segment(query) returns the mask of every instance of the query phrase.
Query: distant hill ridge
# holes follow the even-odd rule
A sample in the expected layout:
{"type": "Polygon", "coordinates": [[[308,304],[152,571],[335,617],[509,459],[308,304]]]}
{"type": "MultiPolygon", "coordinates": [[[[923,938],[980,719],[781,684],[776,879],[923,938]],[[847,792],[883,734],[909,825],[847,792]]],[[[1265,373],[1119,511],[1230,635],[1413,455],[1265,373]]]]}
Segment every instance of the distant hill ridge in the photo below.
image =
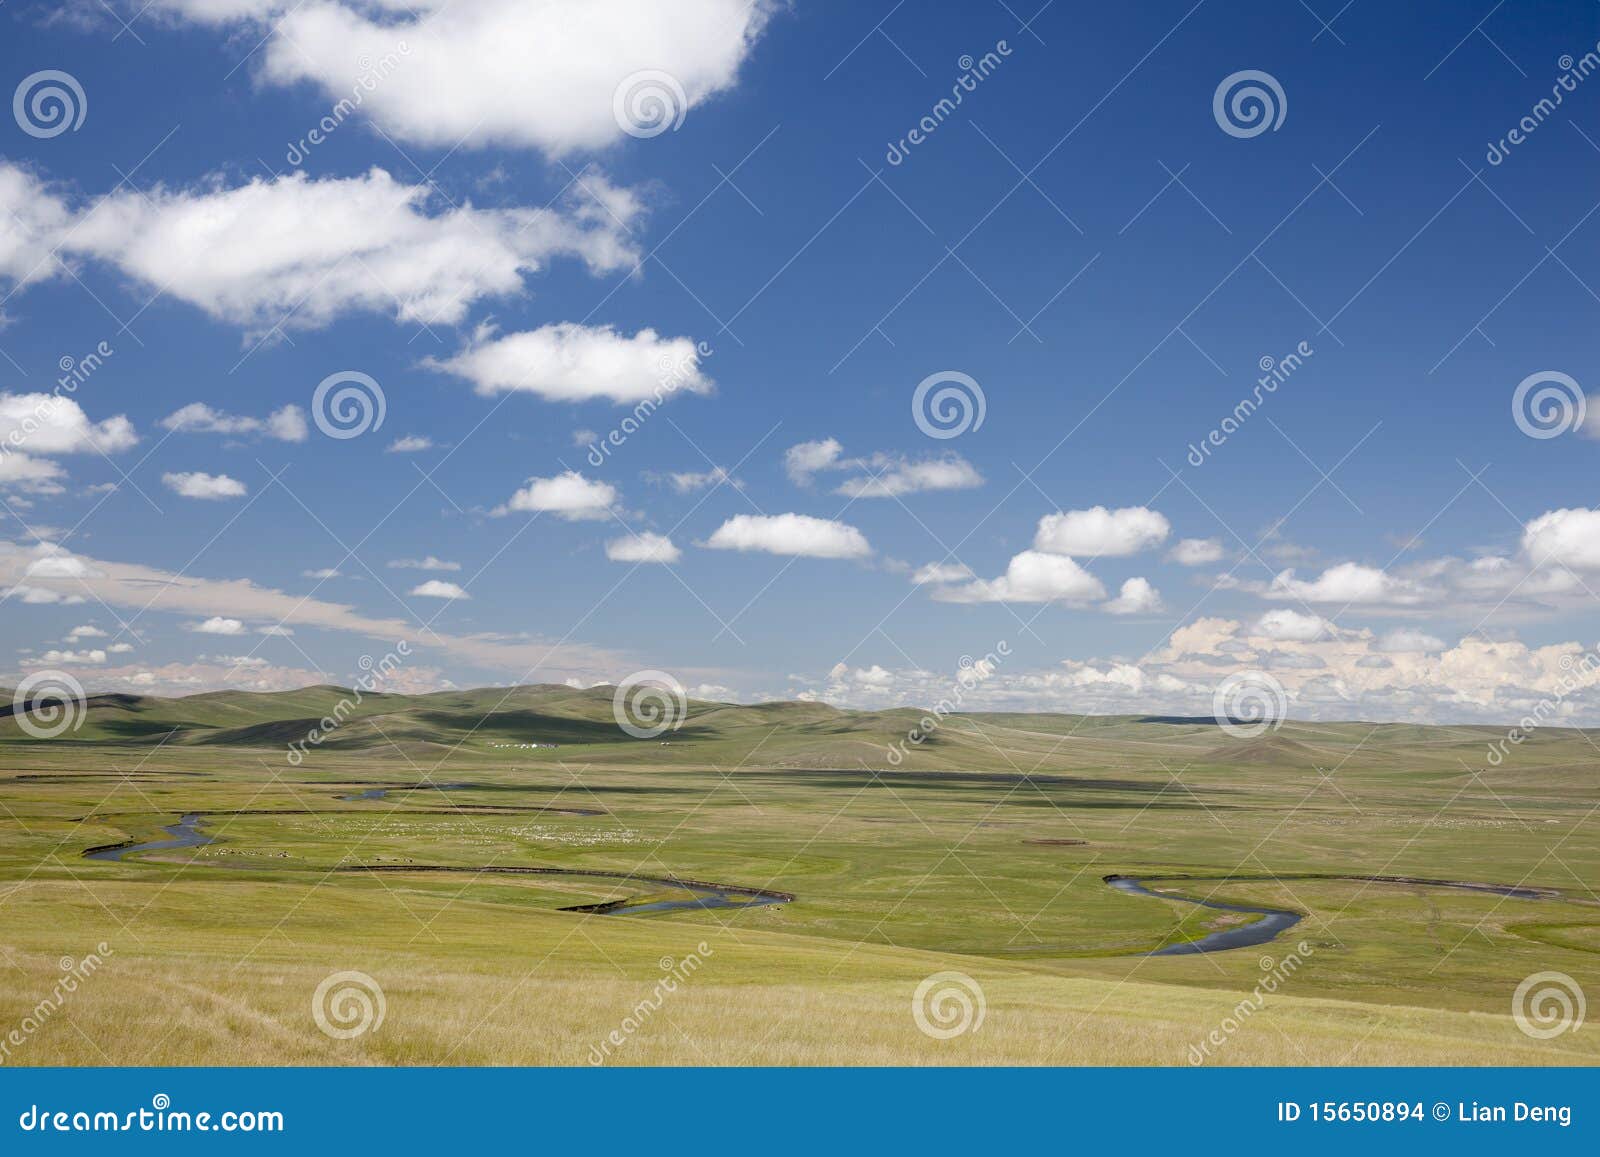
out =
{"type": "MultiPolygon", "coordinates": [[[[749,773],[761,769],[884,773],[860,782],[872,788],[892,783],[893,773],[982,770],[1016,776],[1081,767],[1097,774],[1156,762],[1174,769],[1270,765],[1299,770],[1390,760],[1402,746],[1411,762],[1443,771],[1481,764],[1486,744],[1504,736],[1503,727],[1291,722],[1249,739],[1207,717],[1001,712],[954,713],[913,743],[910,735],[927,715],[922,709],[847,710],[812,701],[778,701],[746,705],[692,699],[678,727],[643,739],[623,731],[613,713],[614,686],[575,688],[556,683],[443,691],[417,695],[370,693],[324,684],[277,692],[210,692],[175,698],[109,692],[88,696],[77,727],[50,741],[31,737],[18,726],[10,693],[0,690],[0,751],[79,743],[117,746],[274,751],[277,759],[318,731],[309,759],[391,750],[418,761],[458,754],[519,764],[593,761],[658,766],[724,766],[749,773]],[[328,730],[322,724],[337,714],[338,725],[328,730]]],[[[1532,737],[1532,744],[1570,741],[1581,732],[1548,728],[1532,737]]]]}

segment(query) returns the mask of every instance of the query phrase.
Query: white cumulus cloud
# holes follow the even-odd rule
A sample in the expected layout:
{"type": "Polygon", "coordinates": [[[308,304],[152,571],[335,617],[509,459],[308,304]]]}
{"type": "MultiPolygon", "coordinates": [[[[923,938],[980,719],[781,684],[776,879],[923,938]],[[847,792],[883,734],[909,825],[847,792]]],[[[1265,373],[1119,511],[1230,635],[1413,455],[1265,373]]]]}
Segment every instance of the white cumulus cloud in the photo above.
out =
{"type": "Polygon", "coordinates": [[[615,106],[621,82],[642,72],[671,79],[658,82],[672,103],[671,118],[735,87],[739,71],[778,5],[775,0],[468,0],[409,0],[155,0],[164,9],[207,24],[249,22],[248,43],[265,40],[260,75],[265,82],[287,86],[312,83],[331,101],[359,97],[360,112],[394,138],[446,149],[498,146],[535,148],[555,157],[625,139],[615,106]]]}
{"type": "Polygon", "coordinates": [[[1066,555],[1025,550],[1011,559],[1004,575],[991,580],[975,580],[962,586],[943,586],[935,588],[931,597],[937,601],[968,603],[993,602],[1018,603],[1042,603],[1057,602],[1081,604],[1104,599],[1107,593],[1101,582],[1066,555]]]}
{"type": "Polygon", "coordinates": [[[98,452],[110,454],[127,449],[137,443],[138,439],[131,421],[122,415],[94,423],[74,398],[45,393],[16,394],[0,392],[0,442],[14,452],[19,450],[38,455],[98,452]]]}
{"type": "Polygon", "coordinates": [[[429,364],[472,382],[478,393],[488,395],[515,391],[530,392],[550,401],[577,402],[603,398],[619,404],[664,400],[680,389],[703,394],[714,384],[700,369],[700,350],[688,337],[663,337],[648,327],[628,337],[610,327],[560,323],[529,331],[495,336],[487,327],[481,329],[470,346],[451,358],[429,364]]]}
{"type": "MultiPolygon", "coordinates": [[[[640,209],[638,200],[594,173],[568,188],[565,207],[478,209],[466,203],[439,208],[428,184],[406,184],[377,167],[360,176],[315,178],[296,172],[230,187],[218,181],[192,188],[120,189],[80,210],[44,188],[33,192],[56,203],[60,213],[49,216],[14,199],[29,192],[6,177],[12,166],[0,161],[0,255],[58,246],[63,256],[104,261],[135,282],[185,301],[213,318],[265,334],[276,328],[319,328],[351,312],[389,314],[404,322],[457,325],[476,301],[519,293],[526,277],[557,256],[579,258],[595,273],[630,267],[638,258],[626,227],[640,209]]],[[[0,277],[13,264],[0,257],[0,277]]]]}
{"type": "Polygon", "coordinates": [[[724,522],[704,545],[714,549],[763,552],[788,556],[841,559],[865,557],[872,552],[867,540],[859,529],[842,522],[794,513],[775,515],[737,515],[724,522]]]}
{"type": "Polygon", "coordinates": [[[1044,516],[1039,522],[1034,541],[1035,550],[1066,555],[1105,557],[1131,555],[1160,545],[1170,533],[1170,524],[1166,517],[1145,507],[1134,507],[1109,510],[1102,505],[1087,509],[1061,512],[1044,516]]]}
{"type": "Polygon", "coordinates": [[[1522,539],[1523,550],[1537,564],[1552,563],[1583,571],[1600,570],[1600,510],[1581,508],[1551,510],[1528,522],[1525,527],[1522,539]]]}
{"type": "Polygon", "coordinates": [[[515,512],[548,512],[568,521],[601,520],[608,518],[620,497],[615,487],[601,481],[587,479],[578,472],[569,470],[557,476],[529,479],[527,485],[515,492],[505,504],[491,512],[497,516],[515,512]]]}
{"type": "Polygon", "coordinates": [[[1124,581],[1116,598],[1106,602],[1102,608],[1108,613],[1116,615],[1147,614],[1157,613],[1165,608],[1158,590],[1144,577],[1134,577],[1124,581]]]}

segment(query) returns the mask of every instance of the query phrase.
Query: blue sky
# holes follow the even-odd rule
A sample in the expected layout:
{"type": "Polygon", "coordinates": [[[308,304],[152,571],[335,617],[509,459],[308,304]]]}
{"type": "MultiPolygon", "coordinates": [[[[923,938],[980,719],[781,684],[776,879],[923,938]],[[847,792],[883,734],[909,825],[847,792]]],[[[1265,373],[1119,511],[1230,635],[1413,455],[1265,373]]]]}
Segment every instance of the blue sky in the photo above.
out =
{"type": "Polygon", "coordinates": [[[1600,532],[1593,481],[1600,401],[1548,438],[1529,437],[1512,415],[1518,383],[1551,372],[1598,392],[1600,80],[1580,75],[1600,36],[1600,7],[1587,3],[1264,4],[738,3],[363,4],[357,0],[167,0],[115,8],[10,2],[0,12],[5,86],[57,69],[81,90],[82,123],[55,134],[28,107],[0,127],[0,384],[12,429],[55,388],[60,359],[114,351],[0,466],[0,670],[64,669],[89,686],[167,692],[347,681],[402,638],[415,649],[396,686],[613,680],[649,667],[713,698],[818,696],[849,706],[931,701],[949,693],[964,656],[1004,655],[968,694],[971,705],[1061,710],[1205,710],[1228,675],[1262,675],[1296,714],[1334,718],[1511,719],[1554,693],[1564,717],[1600,720],[1581,656],[1595,646],[1600,532]],[[369,375],[385,399],[383,426],[346,439],[324,435],[311,410],[317,384],[341,370],[369,375]],[[933,439],[913,419],[917,383],[945,371],[969,375],[985,400],[981,427],[933,439]],[[1223,130],[1212,101],[1224,77],[1266,72],[1283,94],[1276,128],[1223,130]],[[644,71],[683,115],[676,129],[624,131],[615,91],[644,71]],[[1303,362],[1196,467],[1188,457],[1254,391],[1262,358],[1303,362]],[[661,383],[665,356],[684,381],[595,467],[588,450],[661,383]],[[670,537],[669,563],[609,559],[607,542],[670,537]],[[319,144],[307,135],[366,75],[372,85],[319,144]],[[214,429],[169,429],[171,415],[201,402],[214,429]],[[1535,126],[1491,164],[1486,153],[1531,114],[1535,126]],[[785,452],[810,442],[823,469],[796,471],[785,452]],[[454,584],[465,599],[412,593],[428,583],[454,584]],[[974,69],[959,107],[935,108],[974,69]],[[889,158],[925,116],[934,129],[889,158]],[[456,570],[392,567],[431,556],[456,570]],[[1568,76],[1560,106],[1533,111],[1568,76]]]}

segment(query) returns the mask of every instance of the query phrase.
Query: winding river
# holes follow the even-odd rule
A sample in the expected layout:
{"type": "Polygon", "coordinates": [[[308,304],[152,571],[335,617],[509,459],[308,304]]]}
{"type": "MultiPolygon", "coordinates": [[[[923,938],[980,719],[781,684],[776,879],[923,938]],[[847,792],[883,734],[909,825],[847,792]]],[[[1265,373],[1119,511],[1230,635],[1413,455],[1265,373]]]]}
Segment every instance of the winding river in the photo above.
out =
{"type": "Polygon", "coordinates": [[[1305,914],[1291,910],[1228,903],[1144,887],[1151,882],[1239,884],[1299,881],[1309,882],[1338,881],[1446,888],[1484,893],[1517,899],[1540,900],[1572,899],[1555,889],[1398,876],[1301,874],[1269,876],[1210,876],[1157,875],[1138,877],[1113,874],[1102,878],[1108,886],[1125,893],[1196,905],[1228,912],[1257,915],[1261,918],[1242,925],[1216,930],[1196,940],[1169,945],[1141,955],[1172,956],[1217,952],[1269,943],[1302,920],[1305,914]]]}
{"type": "MultiPolygon", "coordinates": [[[[793,901],[797,897],[787,892],[662,876],[643,876],[622,872],[532,867],[401,865],[353,865],[334,868],[340,872],[385,872],[456,873],[554,876],[658,885],[659,891],[611,901],[567,907],[561,911],[602,915],[635,915],[675,911],[747,908],[793,901]]],[[[176,824],[162,826],[169,838],[143,842],[129,842],[88,848],[81,854],[89,860],[124,863],[132,855],[199,847],[213,843],[216,837],[201,830],[207,813],[184,813],[176,824]]],[[[208,867],[241,867],[236,864],[204,863],[208,867]]],[[[241,812],[228,814],[282,814],[241,812]]],[[[378,798],[382,796],[367,796],[342,798],[378,798]]]]}
{"type": "Polygon", "coordinates": [[[164,851],[203,846],[212,842],[214,837],[199,831],[203,816],[199,813],[187,813],[181,816],[178,823],[164,826],[163,830],[170,834],[168,839],[139,843],[127,842],[120,844],[90,848],[83,853],[84,857],[93,860],[120,862],[132,854],[156,851],[164,851]]]}
{"type": "MultiPolygon", "coordinates": [[[[1109,887],[1127,894],[1183,903],[1257,918],[1245,923],[1212,931],[1197,939],[1163,946],[1142,955],[1177,956],[1225,951],[1270,943],[1305,918],[1303,912],[1202,898],[1146,886],[1152,884],[1236,884],[1337,881],[1416,887],[1447,888],[1525,900],[1560,900],[1588,904],[1557,889],[1401,876],[1310,874],[1249,876],[1117,875],[1102,878],[1109,887]]],[[[795,901],[792,893],[668,876],[644,876],[623,872],[539,867],[424,865],[345,865],[332,869],[339,872],[465,873],[475,875],[537,875],[654,885],[655,890],[616,900],[566,907],[562,911],[600,915],[638,915],[689,910],[737,909],[795,901]]],[[[217,838],[202,829],[208,813],[188,811],[175,823],[162,826],[167,838],[92,847],[82,853],[86,859],[122,863],[131,856],[205,846],[217,838]]],[[[392,787],[380,787],[342,799],[381,799],[392,787]]],[[[219,814],[291,814],[270,812],[214,813],[219,814]]],[[[443,790],[471,785],[436,785],[443,790]]],[[[242,866],[207,863],[209,867],[242,866]]]]}

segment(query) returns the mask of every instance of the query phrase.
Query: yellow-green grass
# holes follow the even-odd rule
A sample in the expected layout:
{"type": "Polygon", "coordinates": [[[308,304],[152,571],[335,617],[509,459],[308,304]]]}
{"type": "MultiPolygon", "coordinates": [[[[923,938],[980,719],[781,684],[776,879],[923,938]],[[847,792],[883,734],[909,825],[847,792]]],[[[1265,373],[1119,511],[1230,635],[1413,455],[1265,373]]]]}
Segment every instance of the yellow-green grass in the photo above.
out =
{"type": "Polygon", "coordinates": [[[1540,1041],[1517,1029],[1512,994],[1527,975],[1556,970],[1600,994],[1600,793],[1590,735],[1549,730],[1493,768],[1483,758],[1488,730],[1291,724],[1257,744],[1237,744],[1206,725],[1038,716],[954,717],[894,772],[882,743],[915,714],[848,715],[812,705],[696,706],[670,747],[610,736],[606,695],[524,688],[510,712],[473,732],[492,693],[470,692],[450,709],[410,700],[369,721],[395,742],[329,744],[296,767],[277,743],[216,733],[328,708],[323,692],[96,706],[89,739],[0,743],[0,1039],[53,992],[61,956],[80,960],[105,942],[105,963],[8,1051],[4,1063],[586,1063],[615,1031],[605,1063],[762,1064],[1187,1064],[1212,1031],[1211,1064],[1600,1063],[1594,1027],[1540,1041]],[[1163,885],[1181,893],[1306,913],[1284,938],[1259,948],[1179,958],[1140,955],[1221,927],[1228,914],[1110,890],[1103,875],[1236,876],[1163,885]],[[795,903],[638,916],[577,915],[558,908],[663,893],[663,884],[607,878],[420,871],[425,867],[542,867],[689,879],[794,892],[795,903]],[[312,993],[327,975],[351,969],[371,975],[388,1003],[382,1027],[350,1040],[330,1040],[312,1020],[312,993]],[[984,995],[983,1026],[943,1041],[918,1030],[911,999],[923,978],[950,970],[972,977],[984,995]],[[203,811],[216,844],[117,863],[84,860],[84,848],[150,838],[184,811],[203,811]],[[1538,901],[1424,886],[1294,877],[1379,874],[1554,888],[1562,897],[1538,901]],[[664,972],[704,945],[702,966],[631,1028],[664,972]],[[381,801],[339,801],[364,783],[471,783],[469,790],[396,792],[381,801]],[[1247,1014],[1239,1004],[1291,957],[1295,970],[1247,1014]],[[553,751],[491,746],[551,733],[578,737],[553,751]],[[592,817],[535,810],[544,807],[602,810],[592,817]]]}

